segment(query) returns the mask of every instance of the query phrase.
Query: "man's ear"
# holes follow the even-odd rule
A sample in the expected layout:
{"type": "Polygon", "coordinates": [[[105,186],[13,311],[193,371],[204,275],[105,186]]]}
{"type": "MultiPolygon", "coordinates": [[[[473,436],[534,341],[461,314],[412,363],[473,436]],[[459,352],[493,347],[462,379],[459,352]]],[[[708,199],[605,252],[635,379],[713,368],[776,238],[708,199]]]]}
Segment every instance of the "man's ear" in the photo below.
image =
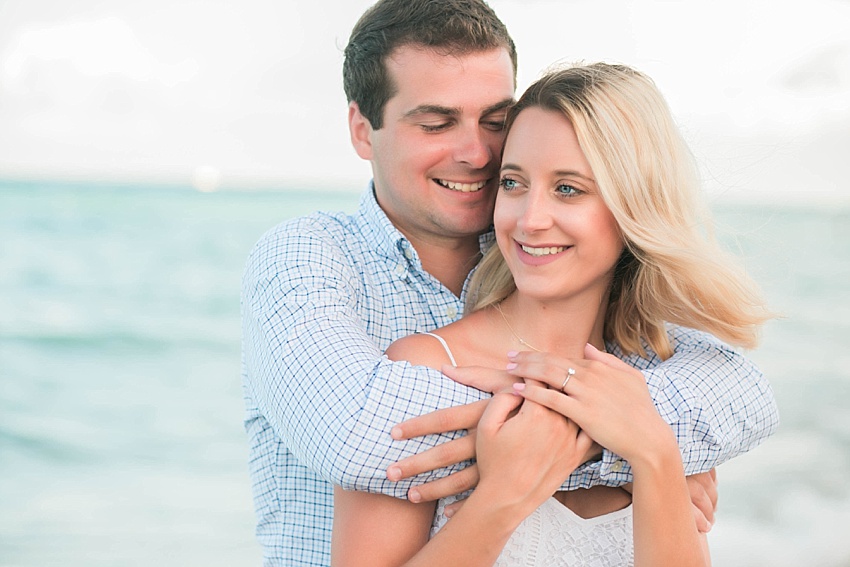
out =
{"type": "Polygon", "coordinates": [[[373,155],[372,147],[371,134],[373,130],[371,124],[367,118],[361,114],[358,104],[353,101],[349,103],[348,119],[351,142],[357,154],[364,160],[371,160],[373,155]]]}

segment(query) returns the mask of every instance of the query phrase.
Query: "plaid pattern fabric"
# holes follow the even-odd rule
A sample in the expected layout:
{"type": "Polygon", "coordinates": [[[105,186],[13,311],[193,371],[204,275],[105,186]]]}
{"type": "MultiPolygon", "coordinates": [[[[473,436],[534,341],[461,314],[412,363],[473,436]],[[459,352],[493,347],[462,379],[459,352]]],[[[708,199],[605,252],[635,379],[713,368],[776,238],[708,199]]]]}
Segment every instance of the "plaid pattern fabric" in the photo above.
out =
{"type": "MultiPolygon", "coordinates": [[[[455,437],[457,433],[399,442],[390,439],[390,427],[406,419],[445,407],[477,401],[483,394],[444,378],[435,370],[388,361],[381,353],[397,338],[447,325],[461,316],[463,302],[423,269],[416,251],[380,209],[369,186],[355,215],[316,213],[283,223],[262,236],[249,257],[243,282],[242,299],[243,338],[242,371],[253,495],[258,520],[257,535],[264,548],[264,565],[329,565],[333,510],[332,485],[404,497],[409,486],[453,472],[445,469],[399,484],[387,481],[384,472],[390,463],[455,437]]],[[[660,413],[676,430],[688,473],[704,471],[756,445],[776,428],[778,415],[769,386],[755,365],[707,334],[671,326],[677,355],[662,364],[655,356],[625,358],[644,372],[660,413]]],[[[602,484],[618,485],[631,480],[628,465],[607,451],[601,461],[583,466],[568,479],[565,489],[602,484]]],[[[492,243],[492,234],[482,237],[482,249],[492,243]]]]}

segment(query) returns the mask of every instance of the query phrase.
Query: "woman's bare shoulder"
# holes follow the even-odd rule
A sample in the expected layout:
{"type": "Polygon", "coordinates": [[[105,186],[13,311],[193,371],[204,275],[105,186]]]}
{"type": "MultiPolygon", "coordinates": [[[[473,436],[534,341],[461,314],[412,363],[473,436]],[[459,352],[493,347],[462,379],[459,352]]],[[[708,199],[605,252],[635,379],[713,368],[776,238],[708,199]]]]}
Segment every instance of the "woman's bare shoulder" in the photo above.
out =
{"type": "MultiPolygon", "coordinates": [[[[406,361],[416,365],[428,366],[439,370],[443,364],[451,364],[451,361],[445,349],[438,339],[430,335],[421,333],[406,336],[393,342],[384,353],[393,361],[406,361]]],[[[439,334],[439,331],[433,333],[439,334]]]]}

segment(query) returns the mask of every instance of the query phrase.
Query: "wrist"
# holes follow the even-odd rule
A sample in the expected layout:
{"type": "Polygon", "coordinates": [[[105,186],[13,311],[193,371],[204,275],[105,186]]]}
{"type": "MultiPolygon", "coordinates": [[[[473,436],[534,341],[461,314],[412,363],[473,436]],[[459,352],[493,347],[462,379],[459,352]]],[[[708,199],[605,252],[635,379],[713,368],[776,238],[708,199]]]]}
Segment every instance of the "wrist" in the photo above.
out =
{"type": "Polygon", "coordinates": [[[481,481],[458,513],[465,510],[478,518],[477,522],[486,521],[488,530],[494,535],[502,534],[506,541],[523,520],[537,507],[527,499],[506,489],[502,486],[481,481]]]}
{"type": "Polygon", "coordinates": [[[665,425],[666,429],[659,432],[659,434],[647,440],[634,455],[630,455],[627,459],[635,476],[643,474],[654,474],[667,471],[683,469],[681,454],[677,440],[673,432],[665,425]]]}

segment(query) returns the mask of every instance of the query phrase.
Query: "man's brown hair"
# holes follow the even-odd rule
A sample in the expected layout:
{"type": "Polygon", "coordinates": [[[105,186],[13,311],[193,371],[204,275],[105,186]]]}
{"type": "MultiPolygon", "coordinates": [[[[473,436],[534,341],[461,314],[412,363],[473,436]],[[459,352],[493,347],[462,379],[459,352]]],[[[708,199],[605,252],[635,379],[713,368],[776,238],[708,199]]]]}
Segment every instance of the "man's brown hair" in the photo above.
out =
{"type": "Polygon", "coordinates": [[[343,72],[344,89],[349,102],[355,101],[361,113],[376,131],[383,126],[383,112],[385,104],[397,92],[384,61],[399,47],[413,45],[435,50],[444,55],[461,55],[500,48],[506,48],[511,58],[515,76],[517,65],[516,47],[505,26],[488,5],[480,0],[380,0],[363,14],[352,31],[345,53],[343,72]]]}

